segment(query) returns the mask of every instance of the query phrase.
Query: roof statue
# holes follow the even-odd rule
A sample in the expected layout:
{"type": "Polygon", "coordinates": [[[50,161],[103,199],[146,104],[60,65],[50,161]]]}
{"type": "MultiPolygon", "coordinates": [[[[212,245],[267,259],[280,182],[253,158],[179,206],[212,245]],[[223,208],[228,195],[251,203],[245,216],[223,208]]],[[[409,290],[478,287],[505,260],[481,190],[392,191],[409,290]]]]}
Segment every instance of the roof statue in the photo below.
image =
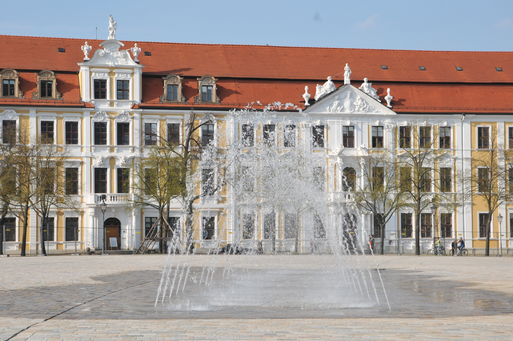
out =
{"type": "Polygon", "coordinates": [[[392,108],[391,102],[394,97],[390,94],[390,88],[387,88],[387,94],[384,98],[387,104],[387,107],[392,108]]]}
{"type": "Polygon", "coordinates": [[[81,46],[81,49],[84,55],[84,61],[86,61],[90,59],[88,55],[92,49],[93,48],[89,45],[88,44],[87,40],[84,45],[81,46]]]}
{"type": "Polygon", "coordinates": [[[138,57],[141,51],[141,48],[138,47],[136,42],[132,48],[130,48],[130,49],[134,57],[134,61],[136,62],[140,62],[139,61],[138,57]]]}
{"type": "Polygon", "coordinates": [[[328,94],[336,90],[336,87],[333,81],[331,76],[328,76],[326,82],[322,85],[317,84],[316,87],[316,93],[314,98],[317,100],[323,96],[328,94]]]}
{"type": "Polygon", "coordinates": [[[349,63],[346,63],[344,69],[344,85],[350,84],[350,82],[351,70],[348,64],[349,63]]]}
{"type": "Polygon", "coordinates": [[[369,79],[365,78],[363,84],[358,88],[368,95],[380,102],[379,96],[377,95],[377,91],[372,87],[372,83],[368,82],[368,80],[369,79]]]}
{"type": "Polygon", "coordinates": [[[111,40],[112,38],[112,40],[116,39],[115,35],[116,35],[117,22],[114,19],[112,15],[110,15],[109,18],[109,25],[108,29],[109,33],[108,39],[111,40]]]}
{"type": "Polygon", "coordinates": [[[311,97],[311,96],[308,91],[309,89],[309,87],[307,86],[305,86],[305,92],[302,96],[305,101],[305,106],[309,106],[310,104],[309,105],[309,101],[311,97]]]}

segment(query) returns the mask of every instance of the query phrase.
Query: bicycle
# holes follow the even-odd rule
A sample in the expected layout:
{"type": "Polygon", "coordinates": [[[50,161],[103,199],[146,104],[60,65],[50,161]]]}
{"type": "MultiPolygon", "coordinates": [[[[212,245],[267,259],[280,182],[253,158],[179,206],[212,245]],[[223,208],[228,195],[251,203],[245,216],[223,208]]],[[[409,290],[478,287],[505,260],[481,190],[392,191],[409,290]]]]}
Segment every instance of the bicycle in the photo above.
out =
{"type": "Polygon", "coordinates": [[[456,252],[456,256],[467,256],[468,254],[468,250],[465,248],[458,248],[456,252]]]}
{"type": "Polygon", "coordinates": [[[442,246],[435,246],[435,247],[428,250],[428,254],[432,254],[436,256],[437,255],[446,255],[446,251],[444,247],[442,246]]]}

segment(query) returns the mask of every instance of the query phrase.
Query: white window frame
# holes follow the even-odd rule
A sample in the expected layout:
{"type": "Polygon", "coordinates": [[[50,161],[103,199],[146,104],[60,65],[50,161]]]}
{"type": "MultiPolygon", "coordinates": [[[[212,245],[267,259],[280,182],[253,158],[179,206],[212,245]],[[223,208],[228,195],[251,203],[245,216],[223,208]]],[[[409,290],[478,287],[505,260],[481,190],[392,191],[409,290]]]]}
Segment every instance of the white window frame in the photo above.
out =
{"type": "MultiPolygon", "coordinates": [[[[478,211],[477,214],[477,238],[480,240],[485,240],[486,238],[486,236],[482,237],[480,235],[480,228],[479,223],[480,225],[480,220],[479,218],[481,214],[488,214],[488,212],[482,211],[478,211]]],[[[492,238],[494,231],[494,218],[492,214],[490,221],[490,240],[495,239],[497,238],[492,238]]]]}
{"type": "Polygon", "coordinates": [[[64,224],[63,228],[64,232],[63,237],[63,242],[67,244],[68,245],[73,245],[76,243],[78,243],[82,242],[82,234],[81,236],[82,228],[81,224],[82,222],[82,217],[75,212],[71,211],[64,211],[63,214],[63,220],[64,224]],[[78,218],[78,232],[77,230],[78,237],[77,241],[66,241],[66,218],[78,218]]]}
{"type": "MultiPolygon", "coordinates": [[[[53,212],[49,214],[48,219],[53,219],[53,223],[54,227],[53,226],[54,232],[53,230],[54,239],[52,240],[45,240],[45,242],[52,242],[54,243],[58,241],[57,231],[58,231],[57,225],[58,221],[58,219],[56,219],[56,216],[54,212],[53,212]]],[[[39,219],[41,228],[43,227],[43,219],[41,218],[39,219]]]]}
{"type": "Polygon", "coordinates": [[[240,226],[241,236],[241,240],[249,241],[252,240],[258,240],[257,235],[257,215],[255,211],[253,210],[242,210],[241,213],[240,226]],[[253,234],[252,238],[243,238],[244,234],[244,215],[252,215],[253,217],[253,234]]]}
{"type": "Polygon", "coordinates": [[[110,185],[111,169],[110,165],[106,164],[105,164],[101,166],[94,166],[93,164],[92,171],[91,192],[93,195],[110,194],[117,194],[115,193],[111,193],[110,190],[110,185]],[[95,190],[95,171],[93,171],[97,168],[105,168],[107,169],[106,180],[106,190],[108,190],[104,193],[96,193],[95,190]]]}
{"type": "Polygon", "coordinates": [[[122,147],[120,148],[125,148],[133,146],[133,139],[132,128],[132,124],[131,120],[126,121],[116,120],[115,119],[114,126],[114,135],[115,139],[114,144],[117,148],[122,147]],[[118,123],[128,123],[129,125],[129,144],[127,145],[118,145],[117,142],[117,137],[118,123]]]}
{"type": "Polygon", "coordinates": [[[112,147],[111,142],[111,135],[110,122],[110,118],[109,120],[108,116],[106,120],[92,120],[91,127],[91,146],[97,148],[103,148],[112,147]],[[107,132],[106,139],[106,143],[105,145],[95,144],[95,137],[94,139],[95,133],[95,129],[94,125],[96,122],[101,123],[106,123],[106,134],[107,132]]]}
{"type": "Polygon", "coordinates": [[[133,90],[132,71],[130,70],[115,70],[116,74],[115,73],[114,86],[113,84],[114,90],[114,100],[119,101],[131,101],[133,98],[133,90]],[[117,81],[120,80],[128,80],[129,88],[129,94],[128,99],[117,99],[117,81]]]}
{"type": "Polygon", "coordinates": [[[218,219],[217,214],[210,212],[202,212],[201,215],[201,231],[200,240],[203,242],[207,242],[216,241],[218,238],[218,219]],[[205,239],[203,238],[204,234],[204,222],[203,218],[214,218],[214,235],[212,239],[205,239]]]}
{"type": "Polygon", "coordinates": [[[450,125],[442,125],[438,126],[438,149],[445,150],[451,150],[453,147],[453,127],[450,125]],[[440,143],[440,128],[449,128],[450,136],[449,135],[450,143],[450,144],[448,148],[441,148],[440,143]]]}
{"type": "MultiPolygon", "coordinates": [[[[5,241],[5,239],[1,239],[3,240],[3,243],[18,243],[19,241],[19,234],[18,236],[19,230],[19,220],[17,216],[7,214],[5,218],[14,218],[15,220],[15,240],[13,241],[5,241]]],[[[4,248],[4,252],[6,251],[4,248]]],[[[4,228],[5,230],[5,225],[4,228]]],[[[4,234],[5,236],[5,233],[4,234]]]]}
{"type": "Polygon", "coordinates": [[[328,140],[327,131],[328,125],[324,122],[313,122],[310,126],[309,132],[310,140],[310,146],[312,150],[323,150],[328,148],[327,143],[328,145],[328,140]],[[314,145],[313,137],[314,137],[313,131],[314,127],[318,126],[322,126],[321,125],[324,127],[323,130],[323,147],[315,146],[314,145]]]}
{"type": "Polygon", "coordinates": [[[434,149],[435,142],[434,139],[434,127],[436,126],[429,124],[422,124],[420,125],[419,125],[417,130],[418,136],[418,144],[419,148],[428,149],[434,149]],[[425,127],[430,127],[430,140],[431,142],[430,147],[420,147],[420,138],[421,138],[420,134],[421,128],[427,128],[425,127]]]}
{"type": "MultiPolygon", "coordinates": [[[[3,126],[3,121],[15,121],[16,123],[16,141],[18,141],[20,132],[19,129],[20,129],[19,116],[17,113],[15,117],[5,117],[5,115],[1,116],[0,117],[0,137],[3,139],[3,130],[2,132],[3,126]]],[[[4,140],[0,141],[0,142],[2,145],[4,140]]],[[[54,136],[55,138],[55,133],[54,136]]]]}
{"type": "MultiPolygon", "coordinates": [[[[215,118],[213,122],[211,122],[214,126],[214,127],[213,146],[217,147],[218,143],[217,138],[217,133],[218,129],[217,125],[217,121],[215,118]]],[[[201,126],[199,129],[200,143],[202,142],[203,134],[202,135],[203,130],[201,126]]],[[[205,123],[205,120],[203,120],[202,119],[201,124],[205,123]]]]}
{"type": "Polygon", "coordinates": [[[114,186],[115,194],[123,195],[127,195],[131,193],[132,187],[131,189],[132,180],[132,176],[131,167],[129,166],[125,167],[117,166],[115,167],[114,186]],[[119,193],[118,190],[118,169],[128,169],[129,173],[129,191],[126,193],[119,193]]]}
{"type": "MultiPolygon", "coordinates": [[[[274,147],[277,146],[278,142],[278,132],[279,126],[278,124],[274,122],[269,121],[267,122],[263,122],[262,125],[262,143],[265,144],[266,144],[264,136],[264,127],[267,125],[274,125],[274,140],[272,144],[269,145],[274,147]]],[[[254,133],[256,132],[256,128],[255,126],[254,133]]]]}
{"type": "Polygon", "coordinates": [[[91,71],[90,96],[91,101],[104,101],[111,100],[111,77],[109,77],[109,74],[110,70],[108,69],[95,69],[91,71]],[[98,99],[94,98],[94,80],[97,80],[95,79],[102,80],[106,80],[106,99],[98,99]]]}
{"type": "MultiPolygon", "coordinates": [[[[437,226],[441,235],[441,215],[444,214],[451,214],[451,235],[450,237],[446,237],[444,238],[446,239],[451,238],[449,239],[455,238],[454,236],[456,235],[455,226],[454,222],[456,213],[451,211],[439,210],[437,220],[437,226]]],[[[445,237],[443,237],[439,237],[442,239],[445,237]]]]}
{"type": "Polygon", "coordinates": [[[283,134],[283,148],[297,148],[298,146],[298,132],[299,124],[296,122],[288,122],[284,124],[282,128],[283,134]],[[285,146],[286,132],[286,127],[290,125],[295,125],[294,132],[293,131],[295,145],[293,147],[289,146],[287,147],[285,146]]]}
{"type": "MultiPolygon", "coordinates": [[[[145,147],[149,147],[161,145],[160,144],[158,137],[155,145],[147,145],[145,142],[145,124],[147,123],[156,124],[156,128],[157,138],[159,135],[160,128],[159,119],[157,118],[145,118],[142,120],[141,129],[141,146],[145,147]]],[[[167,131],[167,125],[166,127],[166,133],[167,131]]]]}
{"type": "Polygon", "coordinates": [[[53,134],[53,143],[51,144],[56,145],[57,143],[57,133],[59,129],[58,130],[57,123],[57,119],[55,115],[51,115],[53,116],[42,116],[38,118],[38,141],[41,141],[42,134],[41,129],[41,123],[44,121],[49,121],[53,122],[54,131],[53,134]]]}
{"type": "Polygon", "coordinates": [[[257,124],[256,126],[255,122],[241,122],[239,126],[239,133],[241,144],[243,141],[243,126],[246,125],[251,125],[253,128],[253,144],[252,146],[248,146],[244,145],[241,147],[246,148],[252,148],[255,146],[256,142],[256,134],[257,124]]]}
{"type": "Polygon", "coordinates": [[[179,124],[179,143],[181,144],[183,141],[183,125],[181,120],[177,119],[167,119],[166,122],[166,142],[169,133],[168,130],[168,124],[179,124]]]}
{"type": "Polygon", "coordinates": [[[69,147],[76,147],[81,146],[83,145],[82,140],[82,121],[80,117],[75,118],[65,117],[63,121],[64,127],[63,132],[64,130],[64,141],[63,145],[65,145],[69,147]],[[78,143],[76,144],[66,144],[66,136],[67,138],[66,129],[66,122],[77,122],[78,124],[78,143]]]}
{"type": "Polygon", "coordinates": [[[475,127],[476,137],[476,144],[475,149],[478,150],[490,150],[492,146],[491,142],[492,136],[492,127],[489,125],[478,125],[475,127]],[[479,148],[479,128],[487,128],[489,129],[488,140],[488,148],[479,148]]]}

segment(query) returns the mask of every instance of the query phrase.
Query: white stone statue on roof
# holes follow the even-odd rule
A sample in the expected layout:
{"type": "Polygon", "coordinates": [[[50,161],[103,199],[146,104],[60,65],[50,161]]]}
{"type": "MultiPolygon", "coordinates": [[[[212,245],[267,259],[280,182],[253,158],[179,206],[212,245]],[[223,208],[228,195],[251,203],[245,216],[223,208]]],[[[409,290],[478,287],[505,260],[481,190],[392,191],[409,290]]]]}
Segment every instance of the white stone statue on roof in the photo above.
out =
{"type": "Polygon", "coordinates": [[[138,47],[136,42],[133,47],[130,49],[134,57],[134,60],[135,62],[139,62],[138,57],[141,51],[141,48],[138,47]]]}
{"type": "Polygon", "coordinates": [[[351,70],[348,64],[349,63],[346,63],[344,69],[344,85],[350,84],[350,82],[351,70]]]}
{"type": "Polygon", "coordinates": [[[373,98],[379,102],[380,102],[379,96],[377,95],[377,91],[372,87],[372,83],[368,82],[368,78],[364,78],[364,83],[363,81],[362,85],[358,88],[362,91],[373,98]]]}
{"type": "Polygon", "coordinates": [[[305,92],[302,96],[305,102],[305,106],[309,106],[310,105],[309,102],[311,95],[309,93],[309,87],[307,86],[305,86],[305,92]]]}
{"type": "Polygon", "coordinates": [[[390,88],[387,88],[387,94],[384,98],[387,104],[387,107],[392,108],[391,102],[394,97],[390,94],[390,88]]]}
{"type": "Polygon", "coordinates": [[[112,15],[110,15],[109,18],[109,28],[108,26],[109,34],[108,38],[109,40],[113,39],[117,39],[115,37],[116,33],[117,23],[114,19],[112,15]]]}
{"type": "Polygon", "coordinates": [[[328,76],[326,82],[322,85],[317,85],[316,88],[316,93],[314,97],[316,101],[317,100],[323,96],[328,94],[336,90],[336,87],[333,81],[331,76],[328,76]]]}
{"type": "Polygon", "coordinates": [[[89,45],[88,44],[87,40],[84,45],[81,46],[81,49],[84,55],[84,60],[88,60],[90,59],[88,55],[92,49],[93,48],[89,45]]]}

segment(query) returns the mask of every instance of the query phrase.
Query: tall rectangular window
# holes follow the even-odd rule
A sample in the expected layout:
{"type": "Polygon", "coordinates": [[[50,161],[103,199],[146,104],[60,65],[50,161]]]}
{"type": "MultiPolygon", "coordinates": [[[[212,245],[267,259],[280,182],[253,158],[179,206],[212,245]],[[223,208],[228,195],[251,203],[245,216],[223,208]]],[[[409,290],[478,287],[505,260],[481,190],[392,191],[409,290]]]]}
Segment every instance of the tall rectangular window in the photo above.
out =
{"type": "Polygon", "coordinates": [[[431,173],[431,169],[427,167],[422,167],[420,170],[419,178],[420,182],[420,190],[423,192],[431,192],[432,186],[431,173]]]}
{"type": "Polygon", "coordinates": [[[402,126],[400,127],[399,128],[399,147],[402,148],[411,148],[411,127],[409,126],[402,126]]]}
{"type": "Polygon", "coordinates": [[[430,148],[432,147],[431,138],[431,127],[429,126],[422,126],[424,127],[419,127],[419,147],[422,148],[430,148]]]}
{"type": "Polygon", "coordinates": [[[432,236],[432,214],[430,213],[421,213],[421,228],[420,232],[421,238],[427,238],[432,236]]]}
{"type": "Polygon", "coordinates": [[[78,178],[78,168],[65,168],[65,194],[68,195],[74,195],[78,194],[78,187],[79,183],[78,178]]]}
{"type": "Polygon", "coordinates": [[[509,149],[513,149],[513,127],[508,127],[508,147],[509,149]]]}
{"type": "Polygon", "coordinates": [[[346,148],[354,148],[354,141],[355,137],[354,132],[354,126],[344,126],[342,127],[343,137],[343,146],[346,148]]]}
{"type": "Polygon", "coordinates": [[[313,230],[314,238],[317,239],[322,239],[326,238],[326,231],[324,226],[322,220],[319,215],[315,214],[314,213],[313,220],[313,230]]]}
{"type": "Polygon", "coordinates": [[[489,170],[488,168],[487,168],[478,168],[478,192],[487,193],[485,192],[490,192],[489,170]]]}
{"type": "Polygon", "coordinates": [[[201,88],[201,101],[204,102],[213,102],[213,95],[212,97],[213,91],[213,86],[211,85],[202,85],[201,88]]]}
{"type": "Polygon", "coordinates": [[[296,218],[296,214],[285,214],[284,221],[284,238],[287,239],[291,239],[296,238],[297,234],[296,218]]]}
{"type": "Polygon", "coordinates": [[[53,94],[53,80],[41,80],[40,83],[40,97],[43,98],[50,98],[54,97],[53,94]]]}
{"type": "Polygon", "coordinates": [[[412,213],[401,213],[401,237],[404,238],[411,238],[412,236],[412,213]]]}
{"type": "Polygon", "coordinates": [[[412,179],[411,174],[412,170],[411,167],[400,167],[400,187],[401,191],[405,192],[409,192],[411,191],[412,183],[412,179]]]}
{"type": "Polygon", "coordinates": [[[512,235],[513,237],[513,213],[510,213],[509,223],[510,231],[510,235],[509,233],[510,239],[512,235]]]}
{"type": "Polygon", "coordinates": [[[155,235],[156,231],[158,231],[158,227],[154,225],[157,223],[157,217],[145,217],[145,230],[144,228],[145,237],[146,237],[150,236],[150,232],[153,235],[155,235]],[[152,231],[152,227],[153,229],[153,234],[152,231]]]}
{"type": "Polygon", "coordinates": [[[251,213],[246,213],[248,214],[243,214],[242,221],[242,238],[245,239],[253,239],[255,234],[255,215],[251,213]]]}
{"type": "Polygon", "coordinates": [[[253,173],[251,168],[246,166],[242,166],[244,167],[241,167],[241,175],[240,173],[242,185],[242,190],[245,192],[252,192],[254,191],[255,183],[255,178],[254,173],[253,173]]]}
{"type": "Polygon", "coordinates": [[[489,214],[487,213],[479,213],[479,238],[486,238],[487,234],[487,229],[489,217],[489,214]]]}
{"type": "Polygon", "coordinates": [[[451,127],[439,127],[439,148],[444,149],[450,149],[451,147],[451,127]]]}
{"type": "Polygon", "coordinates": [[[66,121],[65,124],[65,143],[69,145],[74,145],[78,144],[78,132],[79,134],[78,127],[78,122],[76,121],[66,121]]]}
{"type": "Polygon", "coordinates": [[[320,191],[324,191],[325,183],[325,179],[324,168],[322,167],[314,167],[313,170],[312,174],[313,178],[313,183],[317,188],[320,191]]]}
{"type": "Polygon", "coordinates": [[[211,240],[215,238],[215,217],[211,216],[213,217],[202,217],[202,234],[203,240],[211,240]]]}
{"type": "Polygon", "coordinates": [[[68,241],[78,241],[79,239],[78,232],[78,228],[79,218],[77,217],[66,217],[65,220],[65,240],[68,241]]]}
{"type": "Polygon", "coordinates": [[[379,214],[379,213],[373,215],[373,237],[377,238],[381,238],[382,235],[381,224],[384,223],[383,220],[384,219],[383,214],[379,214]]]}
{"type": "Polygon", "coordinates": [[[243,146],[248,147],[252,147],[254,144],[254,125],[252,124],[243,124],[242,127],[242,142],[243,146]]]}
{"type": "Polygon", "coordinates": [[[490,132],[489,134],[490,127],[478,127],[478,149],[488,149],[490,144],[490,132]]]}
{"type": "Polygon", "coordinates": [[[384,143],[383,126],[372,126],[372,130],[371,141],[372,148],[383,148],[384,143]]]}
{"type": "Polygon", "coordinates": [[[324,142],[325,138],[324,133],[324,125],[316,125],[312,127],[312,146],[315,148],[324,148],[324,142]]]}
{"type": "Polygon", "coordinates": [[[203,124],[201,127],[201,142],[202,146],[206,146],[210,144],[214,139],[214,124],[212,123],[206,123],[208,124],[203,124]]]}
{"type": "Polygon", "coordinates": [[[452,190],[452,169],[443,167],[444,168],[440,168],[440,191],[443,192],[451,192],[452,190]]]}
{"type": "Polygon", "coordinates": [[[295,147],[296,145],[296,126],[292,124],[290,124],[285,126],[284,131],[284,147],[288,148],[289,147],[295,147]]]}
{"type": "Polygon", "coordinates": [[[94,189],[95,193],[107,193],[107,168],[94,168],[94,189]]]}
{"type": "Polygon", "coordinates": [[[167,142],[175,146],[180,144],[180,123],[168,123],[167,126],[167,142]]]}
{"type": "Polygon", "coordinates": [[[275,214],[274,212],[270,212],[264,215],[263,230],[263,239],[271,239],[276,236],[275,235],[275,227],[276,229],[275,220],[275,214]]]}
{"type": "Polygon", "coordinates": [[[214,182],[215,180],[214,174],[214,170],[209,168],[206,168],[202,169],[202,195],[205,196],[210,196],[214,194],[216,189],[215,190],[215,186],[214,182]]]}
{"type": "Polygon", "coordinates": [[[45,218],[42,222],[43,235],[43,239],[46,241],[55,241],[55,233],[54,217],[47,217],[49,218],[45,218]]]}
{"type": "Polygon", "coordinates": [[[510,194],[513,194],[513,167],[510,167],[508,170],[508,189],[510,194]]]}
{"type": "Polygon", "coordinates": [[[171,102],[175,102],[178,101],[178,85],[176,84],[167,84],[166,100],[171,102]]]}
{"type": "MultiPolygon", "coordinates": [[[[4,241],[7,242],[12,242],[16,241],[16,218],[12,217],[9,217],[4,219],[4,241]]],[[[0,229],[0,233],[2,232],[0,229]]]]}
{"type": "Polygon", "coordinates": [[[126,122],[118,122],[117,124],[116,122],[117,128],[117,145],[129,145],[130,143],[130,123],[126,122]]]}
{"type": "Polygon", "coordinates": [[[440,224],[441,232],[441,237],[444,238],[451,238],[452,236],[452,214],[450,213],[441,213],[440,217],[440,221],[441,225],[440,224]]]}
{"type": "Polygon", "coordinates": [[[107,97],[107,80],[103,79],[95,79],[94,82],[94,99],[106,99],[107,97]]]}
{"type": "Polygon", "coordinates": [[[375,191],[378,191],[383,190],[384,184],[384,176],[385,176],[383,167],[373,167],[372,170],[372,186],[375,191]]]}
{"type": "Polygon", "coordinates": [[[129,169],[127,168],[118,168],[117,171],[117,193],[129,193],[130,189],[130,176],[129,169]]]}
{"type": "Polygon", "coordinates": [[[53,144],[54,142],[54,122],[52,121],[42,121],[40,122],[41,130],[41,143],[44,144],[53,144]]]}
{"type": "Polygon", "coordinates": [[[55,177],[56,173],[55,168],[45,167],[39,169],[39,183],[38,183],[44,194],[50,194],[54,193],[56,184],[55,179],[56,181],[55,177]]]}
{"type": "Polygon", "coordinates": [[[273,124],[265,124],[263,127],[263,135],[264,143],[268,146],[273,146],[275,143],[275,125],[273,124]]]}
{"type": "Polygon", "coordinates": [[[94,144],[97,145],[106,145],[107,143],[107,122],[94,122],[94,144]]]}
{"type": "Polygon", "coordinates": [[[16,143],[16,121],[14,120],[3,120],[2,123],[2,142],[5,144],[11,144],[11,145],[16,143]]]}
{"type": "Polygon", "coordinates": [[[15,96],[15,79],[3,79],[2,84],[2,96],[4,97],[15,96]]]}
{"type": "Polygon", "coordinates": [[[116,89],[117,99],[120,100],[125,100],[129,99],[129,80],[117,80],[116,83],[116,89]]]}
{"type": "Polygon", "coordinates": [[[144,144],[147,145],[156,145],[157,143],[157,123],[144,123],[144,144]]]}
{"type": "Polygon", "coordinates": [[[169,217],[168,218],[168,223],[171,230],[171,238],[176,234],[174,233],[180,230],[180,218],[175,216],[171,216],[169,217]]]}

